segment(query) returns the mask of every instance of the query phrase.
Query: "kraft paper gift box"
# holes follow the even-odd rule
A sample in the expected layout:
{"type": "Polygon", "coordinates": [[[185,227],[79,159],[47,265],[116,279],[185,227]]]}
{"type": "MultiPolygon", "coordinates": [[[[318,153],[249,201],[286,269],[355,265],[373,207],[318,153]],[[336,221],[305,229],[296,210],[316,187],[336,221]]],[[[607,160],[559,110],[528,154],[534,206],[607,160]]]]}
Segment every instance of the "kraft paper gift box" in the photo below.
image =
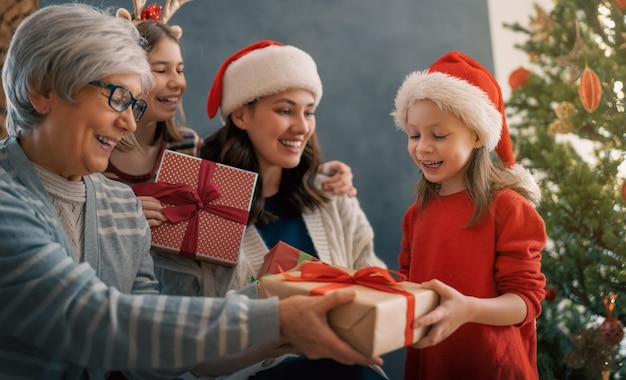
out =
{"type": "Polygon", "coordinates": [[[257,277],[260,278],[265,275],[281,273],[279,267],[286,271],[293,269],[295,267],[302,262],[307,261],[319,261],[319,259],[280,240],[264,257],[264,262],[259,272],[257,277]]]}
{"type": "Polygon", "coordinates": [[[169,221],[151,229],[152,235],[152,250],[227,266],[236,266],[239,256],[239,250],[247,222],[258,175],[256,173],[171,151],[165,151],[154,183],[138,184],[132,187],[136,194],[153,196],[161,201],[165,206],[164,211],[169,221]]]}
{"type": "Polygon", "coordinates": [[[417,317],[424,315],[436,307],[439,302],[438,294],[415,283],[395,279],[386,269],[374,267],[363,268],[357,271],[319,263],[303,263],[301,270],[265,276],[260,279],[262,286],[261,294],[265,297],[277,296],[282,299],[292,295],[318,295],[337,289],[348,289],[355,290],[357,294],[355,301],[338,307],[329,312],[328,323],[338,336],[350,344],[358,351],[367,356],[376,356],[385,354],[417,342],[427,333],[428,327],[413,329],[412,324],[417,317]]]}

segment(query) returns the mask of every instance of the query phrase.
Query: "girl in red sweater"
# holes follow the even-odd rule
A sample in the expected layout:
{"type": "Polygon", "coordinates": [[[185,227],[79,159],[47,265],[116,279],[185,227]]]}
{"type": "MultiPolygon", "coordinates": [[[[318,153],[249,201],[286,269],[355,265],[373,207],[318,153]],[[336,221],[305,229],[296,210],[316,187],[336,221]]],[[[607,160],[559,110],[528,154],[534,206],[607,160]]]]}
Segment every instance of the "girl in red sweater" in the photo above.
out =
{"type": "Polygon", "coordinates": [[[545,277],[541,272],[541,252],[546,242],[544,222],[534,208],[540,197],[538,186],[527,171],[515,164],[505,116],[501,90],[495,78],[480,64],[464,54],[452,51],[439,59],[427,70],[415,72],[406,77],[396,96],[393,115],[397,127],[405,131],[408,137],[408,153],[423,174],[417,186],[417,200],[405,213],[399,261],[400,269],[409,279],[437,292],[441,301],[438,307],[414,322],[414,326],[431,326],[428,335],[406,351],[405,379],[537,379],[535,318],[541,313],[540,302],[544,296],[545,277]],[[494,149],[500,160],[490,157],[494,149]]]}

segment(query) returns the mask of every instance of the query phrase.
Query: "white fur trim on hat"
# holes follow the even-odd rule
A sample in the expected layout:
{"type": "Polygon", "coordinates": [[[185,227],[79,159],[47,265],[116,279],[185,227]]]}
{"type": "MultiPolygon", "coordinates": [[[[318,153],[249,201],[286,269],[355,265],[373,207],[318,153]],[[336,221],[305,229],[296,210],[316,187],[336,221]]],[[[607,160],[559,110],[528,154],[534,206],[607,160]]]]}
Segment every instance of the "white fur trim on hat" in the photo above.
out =
{"type": "Polygon", "coordinates": [[[407,111],[417,100],[430,100],[434,102],[441,108],[453,113],[471,129],[476,132],[479,138],[489,151],[493,151],[501,138],[502,126],[502,115],[482,89],[462,79],[440,72],[431,72],[426,70],[414,72],[408,75],[397,93],[395,100],[395,109],[392,113],[396,126],[405,131],[407,127],[407,111]]]}
{"type": "Polygon", "coordinates": [[[221,115],[224,120],[237,108],[263,96],[275,94],[286,90],[299,88],[311,91],[315,98],[315,105],[319,104],[322,96],[322,85],[315,62],[310,55],[298,48],[286,45],[280,46],[274,45],[251,51],[231,63],[224,74],[222,96],[220,108],[221,115]]]}
{"type": "Polygon", "coordinates": [[[520,178],[520,184],[526,188],[532,196],[533,204],[537,205],[542,198],[541,191],[538,184],[536,180],[530,172],[520,164],[516,164],[511,168],[507,170],[513,171],[514,175],[520,178]]]}

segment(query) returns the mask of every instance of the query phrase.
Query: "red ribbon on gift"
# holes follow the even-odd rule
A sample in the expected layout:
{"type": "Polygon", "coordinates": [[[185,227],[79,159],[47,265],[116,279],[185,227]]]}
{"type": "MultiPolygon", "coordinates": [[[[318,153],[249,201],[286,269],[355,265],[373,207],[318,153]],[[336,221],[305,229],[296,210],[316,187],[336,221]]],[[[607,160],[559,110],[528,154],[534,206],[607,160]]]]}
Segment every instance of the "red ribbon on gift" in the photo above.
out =
{"type": "Polygon", "coordinates": [[[389,293],[399,294],[405,296],[407,303],[405,335],[405,346],[412,344],[414,333],[412,326],[415,313],[415,298],[414,294],[403,289],[398,283],[407,280],[406,276],[398,272],[377,267],[366,267],[358,270],[352,275],[342,269],[323,263],[305,263],[300,267],[301,277],[296,277],[280,270],[286,280],[300,282],[332,282],[329,284],[315,288],[310,291],[310,295],[321,295],[330,291],[354,285],[360,285],[389,293]],[[400,277],[399,282],[391,275],[394,274],[400,277]]]}
{"type": "Polygon", "coordinates": [[[177,223],[185,220],[189,220],[180,251],[182,255],[195,256],[198,244],[200,217],[200,211],[204,210],[221,217],[242,224],[247,224],[249,213],[248,211],[225,205],[210,204],[211,202],[220,197],[221,193],[217,185],[211,182],[217,163],[206,160],[201,160],[197,190],[190,185],[179,183],[174,184],[162,182],[136,184],[132,188],[137,196],[152,196],[164,203],[173,205],[163,209],[163,212],[171,223],[177,223]]]}

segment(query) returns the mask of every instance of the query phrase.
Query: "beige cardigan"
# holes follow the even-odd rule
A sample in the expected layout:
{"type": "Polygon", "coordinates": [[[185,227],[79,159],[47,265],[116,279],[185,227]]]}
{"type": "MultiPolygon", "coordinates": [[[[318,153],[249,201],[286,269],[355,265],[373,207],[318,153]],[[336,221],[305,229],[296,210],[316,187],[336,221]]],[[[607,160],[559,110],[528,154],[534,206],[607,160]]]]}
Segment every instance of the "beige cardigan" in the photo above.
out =
{"type": "MultiPolygon", "coordinates": [[[[303,214],[303,218],[320,260],[330,264],[356,269],[367,266],[386,267],[385,263],[374,254],[374,232],[357,199],[348,197],[344,195],[338,196],[331,195],[331,200],[319,208],[303,214]]],[[[209,263],[163,254],[154,253],[155,270],[164,294],[197,295],[212,297],[225,295],[227,291],[240,289],[251,283],[251,278],[256,278],[263,262],[264,256],[273,247],[267,247],[255,227],[251,225],[246,228],[240,250],[239,262],[236,267],[231,268],[209,263]]],[[[323,178],[319,175],[316,182],[320,183],[323,178]]]]}

